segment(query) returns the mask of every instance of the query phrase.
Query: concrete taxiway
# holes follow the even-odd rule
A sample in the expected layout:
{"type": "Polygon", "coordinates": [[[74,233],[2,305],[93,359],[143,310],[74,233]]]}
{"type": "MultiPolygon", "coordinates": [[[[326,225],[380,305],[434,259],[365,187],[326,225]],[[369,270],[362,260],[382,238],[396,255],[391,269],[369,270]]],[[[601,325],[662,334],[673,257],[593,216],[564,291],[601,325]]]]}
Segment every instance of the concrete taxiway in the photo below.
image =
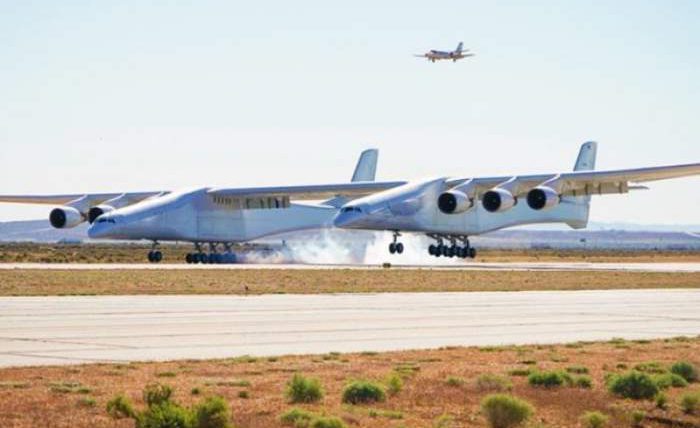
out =
{"type": "Polygon", "coordinates": [[[680,290],[658,290],[527,292],[407,293],[314,295],[210,296],[5,297],[0,298],[0,366],[10,366],[127,361],[215,358],[243,355],[267,355],[362,351],[379,351],[437,347],[451,345],[493,345],[567,342],[581,340],[602,340],[618,337],[634,339],[700,334],[700,290],[680,290]]]}
{"type": "MultiPolygon", "coordinates": [[[[456,262],[452,264],[426,265],[392,264],[391,268],[398,269],[468,270],[487,271],[610,271],[653,272],[665,272],[669,273],[680,272],[700,272],[700,263],[602,263],[568,262],[456,262]]],[[[252,269],[311,269],[315,270],[332,269],[347,269],[360,270],[383,269],[381,265],[366,265],[318,264],[231,264],[209,265],[173,264],[158,264],[78,263],[1,263],[0,271],[5,270],[181,270],[200,269],[223,270],[252,269]]]]}

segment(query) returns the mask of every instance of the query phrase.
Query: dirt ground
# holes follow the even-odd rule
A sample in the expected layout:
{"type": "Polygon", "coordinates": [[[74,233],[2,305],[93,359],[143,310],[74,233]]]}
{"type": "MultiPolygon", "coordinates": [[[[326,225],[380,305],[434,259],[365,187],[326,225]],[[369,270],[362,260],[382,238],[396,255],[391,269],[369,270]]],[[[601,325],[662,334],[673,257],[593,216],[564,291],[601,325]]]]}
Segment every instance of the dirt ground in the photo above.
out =
{"type": "MultiPolygon", "coordinates": [[[[145,263],[150,246],[142,244],[51,244],[13,243],[11,244],[0,244],[0,263],[30,262],[35,263],[145,263]]],[[[672,251],[628,251],[612,250],[608,251],[552,250],[495,250],[481,249],[476,261],[505,262],[537,262],[560,261],[611,262],[700,262],[700,252],[672,251]]],[[[176,245],[162,245],[165,263],[184,263],[185,255],[193,251],[191,245],[180,244],[176,245]]],[[[235,247],[236,252],[252,247],[244,245],[235,247]]]]}
{"type": "Polygon", "coordinates": [[[132,422],[110,420],[105,411],[106,402],[120,392],[133,399],[137,407],[143,406],[141,392],[145,385],[156,382],[173,386],[176,400],[189,405],[208,395],[220,395],[230,404],[235,425],[240,428],[263,428],[281,426],[279,415],[292,407],[284,396],[285,384],[295,372],[319,378],[326,394],[320,403],[298,406],[313,412],[339,416],[350,427],[484,427],[486,422],[479,408],[480,401],[491,392],[477,386],[477,378],[484,374],[500,375],[512,382],[510,393],[531,403],[537,409],[528,427],[577,427],[582,413],[595,409],[611,417],[608,427],[629,427],[631,414],[635,410],[645,411],[644,427],[682,426],[700,427],[700,416],[683,414],[678,404],[680,394],[700,390],[700,383],[666,390],[669,404],[666,410],[657,409],[653,401],[620,400],[607,391],[603,380],[607,374],[624,372],[638,364],[653,361],[666,368],[675,361],[684,360],[700,365],[700,338],[676,338],[656,341],[632,341],[614,340],[602,343],[575,343],[562,345],[474,348],[448,348],[433,350],[381,353],[339,354],[261,358],[243,357],[223,360],[134,363],[0,369],[0,427],[132,427],[132,422]],[[403,377],[403,388],[384,402],[366,406],[353,406],[341,404],[341,391],[350,379],[364,379],[384,383],[393,372],[403,377]],[[547,389],[530,386],[523,375],[513,370],[563,370],[578,365],[588,370],[593,382],[590,389],[565,386],[547,389]],[[195,387],[201,394],[192,394],[195,387]]]}
{"type": "Polygon", "coordinates": [[[0,270],[0,296],[73,295],[214,294],[301,294],[324,293],[389,292],[493,291],[556,290],[678,288],[700,288],[700,273],[666,273],[587,271],[486,271],[374,269],[370,270],[338,269],[321,270],[313,269],[262,270],[258,269],[203,270],[0,270]]]}

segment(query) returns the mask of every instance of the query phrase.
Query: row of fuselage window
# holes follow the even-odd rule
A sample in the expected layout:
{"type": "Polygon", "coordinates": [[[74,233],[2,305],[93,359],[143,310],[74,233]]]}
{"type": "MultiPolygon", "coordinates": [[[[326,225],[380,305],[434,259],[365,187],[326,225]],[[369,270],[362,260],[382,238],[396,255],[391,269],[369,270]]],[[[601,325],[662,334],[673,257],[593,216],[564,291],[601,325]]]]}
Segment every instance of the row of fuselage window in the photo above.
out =
{"type": "Polygon", "coordinates": [[[221,205],[230,209],[280,209],[289,208],[290,204],[289,197],[278,197],[256,198],[236,198],[213,196],[213,202],[218,205],[221,205]]]}

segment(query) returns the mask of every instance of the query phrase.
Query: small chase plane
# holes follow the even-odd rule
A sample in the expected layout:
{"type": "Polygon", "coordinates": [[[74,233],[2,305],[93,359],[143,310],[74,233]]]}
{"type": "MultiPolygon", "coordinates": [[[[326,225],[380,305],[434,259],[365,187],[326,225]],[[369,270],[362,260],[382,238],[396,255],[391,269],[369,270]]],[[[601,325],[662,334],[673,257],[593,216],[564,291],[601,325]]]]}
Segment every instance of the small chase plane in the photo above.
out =
{"type": "Polygon", "coordinates": [[[450,60],[450,59],[454,62],[462,58],[474,56],[476,54],[469,53],[469,49],[463,51],[463,42],[460,42],[454,51],[445,51],[431,50],[423,54],[416,54],[415,57],[422,57],[426,58],[432,62],[436,62],[438,60],[450,60]]]}

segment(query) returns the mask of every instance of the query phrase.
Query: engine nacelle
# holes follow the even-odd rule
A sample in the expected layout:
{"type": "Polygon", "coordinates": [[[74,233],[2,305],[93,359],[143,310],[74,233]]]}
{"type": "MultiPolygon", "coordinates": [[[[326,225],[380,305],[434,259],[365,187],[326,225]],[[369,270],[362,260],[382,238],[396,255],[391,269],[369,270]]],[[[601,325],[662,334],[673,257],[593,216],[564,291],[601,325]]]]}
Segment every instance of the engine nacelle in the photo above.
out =
{"type": "Polygon", "coordinates": [[[103,204],[91,208],[88,212],[88,221],[91,225],[100,215],[116,210],[113,206],[103,204]]]}
{"type": "Polygon", "coordinates": [[[543,210],[552,208],[559,204],[561,197],[554,189],[544,186],[538,186],[529,191],[527,195],[527,202],[530,208],[534,210],[543,210]]]}
{"type": "Polygon", "coordinates": [[[482,197],[482,203],[485,209],[489,212],[495,213],[496,212],[503,212],[509,210],[517,204],[517,199],[510,191],[500,188],[494,188],[484,193],[482,197]]]}
{"type": "Polygon", "coordinates": [[[84,221],[83,215],[75,208],[67,206],[63,206],[54,209],[50,212],[49,219],[52,226],[58,229],[75,227],[84,221]]]}
{"type": "Polygon", "coordinates": [[[451,190],[441,194],[438,198],[437,204],[440,211],[446,214],[456,214],[464,212],[472,208],[473,206],[473,200],[461,191],[451,190]]]}

